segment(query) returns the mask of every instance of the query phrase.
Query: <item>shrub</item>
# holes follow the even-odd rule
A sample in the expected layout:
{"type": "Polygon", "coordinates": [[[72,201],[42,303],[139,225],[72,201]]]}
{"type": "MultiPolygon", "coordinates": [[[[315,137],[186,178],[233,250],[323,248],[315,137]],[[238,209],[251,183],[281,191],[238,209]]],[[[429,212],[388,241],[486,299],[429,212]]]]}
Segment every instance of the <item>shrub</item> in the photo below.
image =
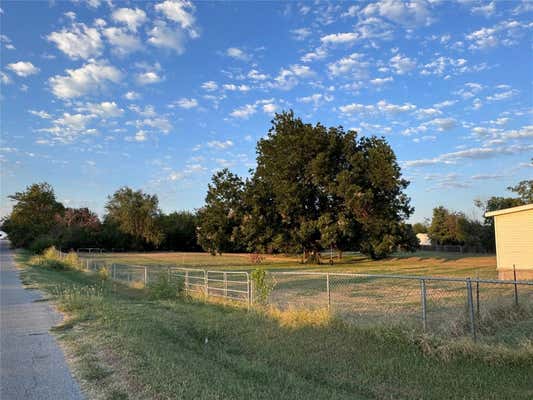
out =
{"type": "Polygon", "coordinates": [[[265,305],[267,302],[269,296],[274,287],[274,283],[270,277],[264,269],[255,269],[251,274],[251,278],[253,285],[253,291],[254,301],[258,304],[265,305]]]}
{"type": "Polygon", "coordinates": [[[109,279],[110,275],[109,269],[105,266],[101,266],[100,268],[99,266],[97,273],[97,277],[102,281],[106,281],[109,279]]]}
{"type": "Polygon", "coordinates": [[[62,261],[74,269],[81,269],[81,262],[76,252],[72,251],[66,255],[62,261]]]}
{"type": "Polygon", "coordinates": [[[154,300],[171,300],[179,298],[183,295],[184,287],[182,280],[171,279],[165,274],[160,274],[156,281],[148,284],[148,289],[149,297],[154,300]]]}
{"type": "Polygon", "coordinates": [[[29,250],[33,253],[38,254],[42,254],[45,250],[54,246],[55,240],[50,236],[45,235],[37,237],[31,244],[30,243],[29,250]]]}

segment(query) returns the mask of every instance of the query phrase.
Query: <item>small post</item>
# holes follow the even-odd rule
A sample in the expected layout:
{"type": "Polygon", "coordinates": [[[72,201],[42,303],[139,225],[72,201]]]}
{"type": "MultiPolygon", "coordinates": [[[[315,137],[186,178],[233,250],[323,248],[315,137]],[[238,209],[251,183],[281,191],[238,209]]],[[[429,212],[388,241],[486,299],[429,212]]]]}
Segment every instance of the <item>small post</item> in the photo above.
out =
{"type": "Polygon", "coordinates": [[[224,296],[227,297],[228,289],[227,277],[227,273],[225,272],[223,272],[224,288],[224,296]]]}
{"type": "Polygon", "coordinates": [[[469,315],[470,319],[470,323],[471,333],[474,341],[478,340],[477,339],[476,334],[475,319],[473,303],[472,287],[472,283],[470,278],[467,278],[466,281],[467,292],[468,306],[469,315]]]}
{"type": "Polygon", "coordinates": [[[167,277],[169,284],[171,280],[171,270],[170,266],[167,266],[167,277]]]}
{"type": "Polygon", "coordinates": [[[248,305],[248,309],[251,307],[252,303],[251,288],[251,284],[250,277],[248,273],[246,273],[247,281],[247,287],[248,305]]]}
{"type": "Polygon", "coordinates": [[[116,280],[116,265],[114,264],[112,264],[112,279],[115,280],[116,280]]]}
{"type": "Polygon", "coordinates": [[[86,262],[86,270],[89,271],[89,259],[87,259],[86,262]]]}
{"type": "Polygon", "coordinates": [[[250,280],[249,278],[249,297],[251,307],[254,303],[253,283],[253,280],[250,280]]]}
{"type": "Polygon", "coordinates": [[[148,271],[146,265],[144,268],[144,285],[146,288],[148,281],[148,271]]]}
{"type": "Polygon", "coordinates": [[[209,285],[208,274],[205,270],[204,272],[204,276],[205,292],[206,299],[208,298],[209,294],[209,285]]]}
{"type": "Polygon", "coordinates": [[[518,306],[518,289],[516,272],[515,264],[513,264],[513,268],[514,284],[514,290],[515,306],[519,307],[518,306]]]}
{"type": "Polygon", "coordinates": [[[188,270],[186,270],[185,273],[185,290],[188,294],[189,286],[189,279],[188,270]]]}
{"type": "Polygon", "coordinates": [[[328,310],[330,310],[331,306],[331,300],[330,283],[330,275],[328,272],[326,275],[326,286],[327,294],[328,306],[328,310]]]}
{"type": "Polygon", "coordinates": [[[480,317],[480,290],[479,275],[478,278],[476,282],[476,309],[478,320],[480,317]]]}
{"type": "Polygon", "coordinates": [[[423,330],[426,331],[427,329],[427,306],[426,299],[427,301],[426,294],[426,284],[425,279],[421,279],[420,281],[421,293],[422,324],[423,330]]]}

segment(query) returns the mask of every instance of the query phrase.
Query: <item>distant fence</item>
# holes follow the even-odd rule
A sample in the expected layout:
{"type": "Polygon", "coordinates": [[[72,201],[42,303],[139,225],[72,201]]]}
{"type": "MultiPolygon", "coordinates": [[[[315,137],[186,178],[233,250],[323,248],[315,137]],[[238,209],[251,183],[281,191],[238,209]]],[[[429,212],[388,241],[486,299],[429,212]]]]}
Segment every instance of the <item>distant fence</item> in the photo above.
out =
{"type": "Polygon", "coordinates": [[[492,315],[500,316],[514,310],[533,310],[533,281],[520,281],[420,276],[314,272],[287,272],[271,271],[267,273],[267,283],[268,289],[266,298],[258,299],[260,290],[255,288],[248,272],[194,269],[170,266],[147,266],[116,264],[107,264],[103,261],[84,260],[87,270],[96,271],[105,267],[112,279],[128,283],[137,282],[147,286],[164,276],[182,286],[186,293],[199,294],[207,298],[214,297],[243,302],[249,307],[258,302],[281,309],[328,309],[336,316],[361,326],[385,325],[406,327],[449,336],[460,336],[469,335],[476,339],[478,335],[489,333],[493,327],[490,320],[492,315]]]}

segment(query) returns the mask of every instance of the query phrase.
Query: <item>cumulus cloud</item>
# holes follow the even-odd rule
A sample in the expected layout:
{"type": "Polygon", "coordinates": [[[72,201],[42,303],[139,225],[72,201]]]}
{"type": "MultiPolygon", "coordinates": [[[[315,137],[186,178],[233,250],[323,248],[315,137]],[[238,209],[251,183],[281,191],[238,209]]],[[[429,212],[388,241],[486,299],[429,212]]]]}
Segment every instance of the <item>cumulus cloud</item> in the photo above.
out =
{"type": "Polygon", "coordinates": [[[312,31],[308,28],[297,28],[299,29],[295,29],[291,30],[291,33],[294,39],[299,41],[303,41],[304,40],[311,35],[312,31]]]}
{"type": "Polygon", "coordinates": [[[196,99],[192,98],[182,98],[173,103],[178,107],[185,109],[190,109],[194,108],[198,106],[198,102],[196,99]]]}
{"type": "Polygon", "coordinates": [[[246,119],[250,117],[252,115],[256,113],[256,105],[254,104],[249,104],[242,106],[235,109],[229,115],[235,118],[246,119]]]}
{"type": "Polygon", "coordinates": [[[144,71],[146,72],[141,72],[136,75],[136,80],[138,84],[143,85],[153,84],[161,82],[163,79],[159,74],[157,71],[144,71]]]}
{"type": "Polygon", "coordinates": [[[406,56],[399,54],[397,54],[390,59],[390,66],[394,69],[397,74],[402,75],[407,73],[411,71],[416,68],[416,61],[406,56]]]}
{"type": "Polygon", "coordinates": [[[109,42],[113,47],[114,52],[119,55],[126,55],[133,52],[141,50],[143,47],[141,42],[139,38],[129,33],[121,28],[114,27],[110,27],[103,30],[103,34],[109,42]]]}
{"type": "Polygon", "coordinates": [[[19,62],[7,64],[7,68],[9,69],[19,76],[24,77],[26,77],[35,74],[39,72],[39,68],[35,67],[31,62],[17,61],[19,62]]]}
{"type": "Polygon", "coordinates": [[[134,91],[128,91],[128,92],[124,94],[124,98],[125,98],[128,100],[133,101],[131,100],[136,100],[140,98],[140,94],[134,91]]]}
{"type": "Polygon", "coordinates": [[[205,90],[209,92],[210,92],[214,91],[218,89],[218,84],[214,81],[207,81],[203,83],[202,83],[201,87],[205,90]]]}
{"type": "Polygon", "coordinates": [[[250,55],[240,49],[235,47],[231,47],[226,50],[225,54],[229,57],[243,61],[247,61],[251,59],[250,55]]]}
{"type": "Polygon", "coordinates": [[[40,111],[34,110],[29,110],[29,113],[43,119],[51,119],[51,115],[47,112],[43,110],[38,110],[40,111]]]}
{"type": "Polygon", "coordinates": [[[328,70],[331,76],[336,77],[338,76],[349,75],[355,76],[357,78],[364,78],[367,74],[367,69],[370,65],[370,63],[364,60],[364,55],[360,53],[353,53],[350,55],[342,58],[332,63],[328,64],[328,70]]]}
{"type": "Polygon", "coordinates": [[[78,69],[66,69],[66,75],[57,75],[50,78],[48,82],[54,95],[59,98],[64,99],[70,99],[90,94],[96,93],[105,89],[109,83],[118,83],[122,77],[122,73],[116,68],[102,61],[91,61],[78,69]]]}
{"type": "Polygon", "coordinates": [[[508,46],[513,46],[519,43],[518,39],[526,34],[527,31],[533,27],[533,23],[522,22],[514,20],[506,20],[508,21],[503,21],[491,27],[484,27],[472,32],[465,37],[470,42],[469,49],[476,50],[481,50],[499,46],[499,45],[508,46]]]}
{"type": "Polygon", "coordinates": [[[455,119],[451,118],[447,117],[449,118],[437,118],[430,121],[429,124],[430,124],[436,127],[440,131],[447,131],[452,129],[456,127],[457,126],[457,122],[455,119]]]}
{"type": "Polygon", "coordinates": [[[136,32],[138,28],[142,25],[147,21],[147,17],[145,12],[141,9],[137,8],[133,9],[127,8],[120,8],[113,11],[111,16],[114,21],[125,24],[130,31],[136,32]]]}
{"type": "Polygon", "coordinates": [[[95,28],[89,27],[83,23],[73,23],[70,28],[64,28],[57,32],[53,32],[47,36],[47,40],[54,43],[58,49],[64,53],[69,57],[73,59],[87,59],[99,56],[103,49],[103,43],[99,31],[95,28]]]}
{"type": "Polygon", "coordinates": [[[174,50],[176,53],[181,54],[185,51],[185,35],[182,30],[170,27],[163,21],[155,21],[153,28],[147,33],[149,34],[148,43],[154,46],[174,50]]]}
{"type": "Polygon", "coordinates": [[[209,141],[207,144],[208,147],[217,149],[222,150],[229,149],[227,148],[233,147],[234,143],[230,140],[223,141],[213,140],[214,141],[209,141]]]}
{"type": "Polygon", "coordinates": [[[323,44],[345,44],[352,43],[358,40],[359,36],[357,33],[353,32],[348,32],[344,33],[338,33],[326,35],[322,37],[320,39],[323,44]]]}
{"type": "Polygon", "coordinates": [[[408,27],[425,26],[429,25],[434,21],[429,8],[429,3],[425,1],[415,0],[410,1],[394,0],[382,0],[368,5],[360,12],[366,16],[380,16],[398,24],[408,27]]]}
{"type": "Polygon", "coordinates": [[[195,38],[199,36],[199,34],[195,26],[195,15],[194,17],[195,7],[192,2],[185,0],[167,0],[163,2],[155,5],[155,10],[163,14],[168,19],[179,24],[182,29],[188,32],[190,37],[195,38]]]}
{"type": "Polygon", "coordinates": [[[88,103],[75,109],[79,112],[85,112],[90,115],[97,116],[101,118],[114,118],[122,116],[124,112],[115,102],[106,101],[98,103],[88,103]]]}

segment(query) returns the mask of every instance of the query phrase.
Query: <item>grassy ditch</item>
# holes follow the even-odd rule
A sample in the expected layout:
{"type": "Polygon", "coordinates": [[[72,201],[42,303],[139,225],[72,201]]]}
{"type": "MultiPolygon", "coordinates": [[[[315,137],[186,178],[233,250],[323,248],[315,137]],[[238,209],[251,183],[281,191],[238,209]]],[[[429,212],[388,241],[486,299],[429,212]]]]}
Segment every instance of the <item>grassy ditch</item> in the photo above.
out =
{"type": "Polygon", "coordinates": [[[165,287],[164,282],[153,288],[134,289],[112,282],[97,274],[91,275],[75,270],[49,267],[33,262],[25,254],[18,254],[18,261],[26,283],[37,285],[55,299],[57,307],[69,316],[64,324],[54,329],[66,347],[73,368],[90,398],[99,399],[310,399],[528,399],[533,397],[533,343],[525,342],[512,348],[504,345],[476,345],[467,340],[451,342],[389,329],[361,329],[331,318],[325,310],[309,312],[262,310],[251,311],[219,304],[208,304],[185,298],[165,287]]]}

